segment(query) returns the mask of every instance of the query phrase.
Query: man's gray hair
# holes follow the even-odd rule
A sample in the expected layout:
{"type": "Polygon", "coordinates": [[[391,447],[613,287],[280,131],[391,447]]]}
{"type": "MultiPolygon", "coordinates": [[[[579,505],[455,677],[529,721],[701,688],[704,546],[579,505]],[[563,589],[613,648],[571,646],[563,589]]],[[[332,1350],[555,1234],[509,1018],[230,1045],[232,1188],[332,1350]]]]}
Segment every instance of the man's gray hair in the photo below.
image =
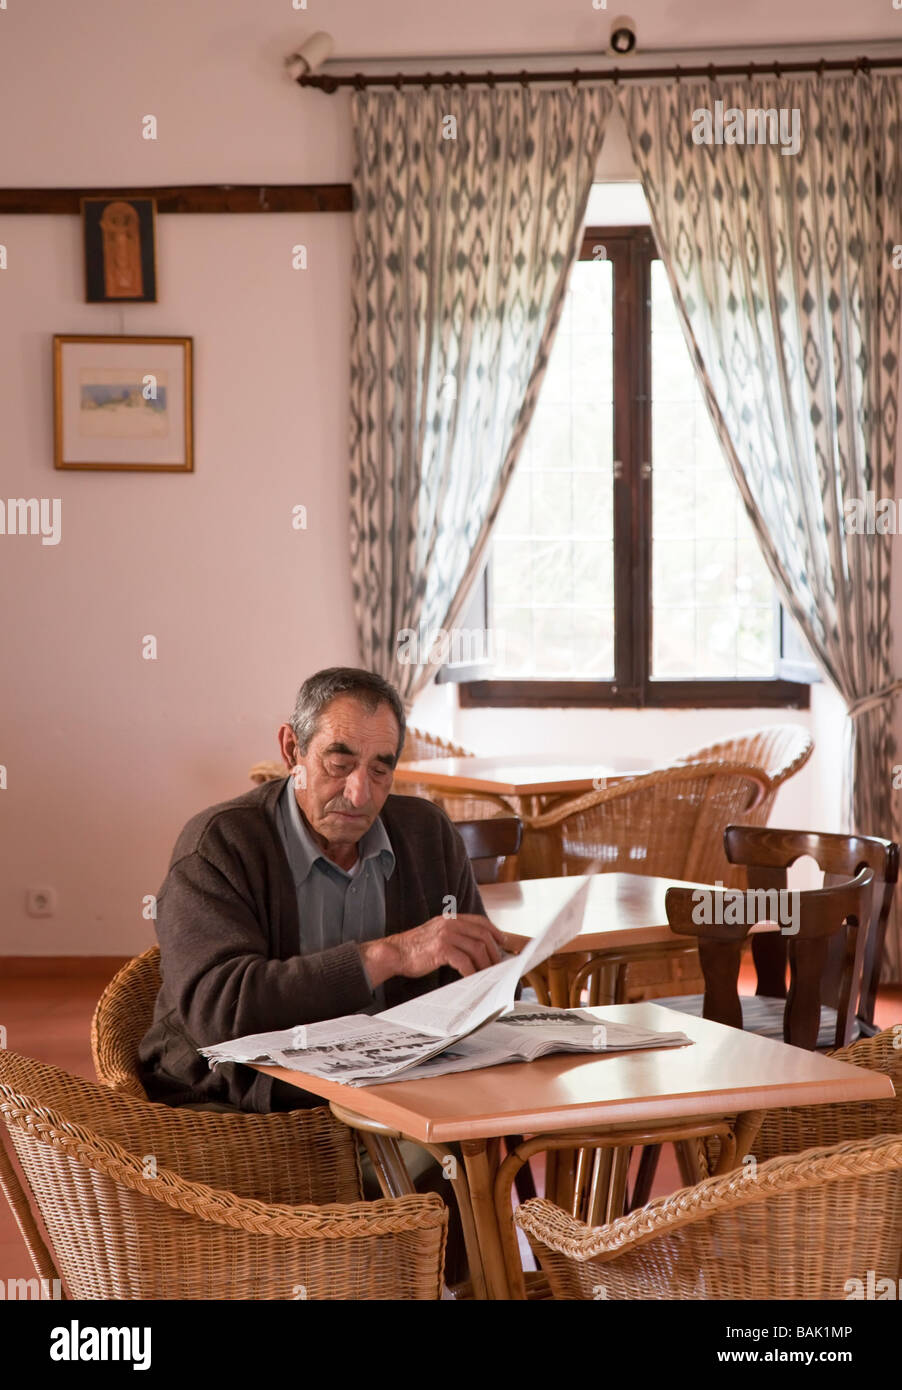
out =
{"type": "Polygon", "coordinates": [[[372,714],[382,703],[389,706],[399,725],[398,758],[403,747],[406,728],[406,718],[403,703],[397,690],[385,679],[373,672],[358,668],[336,667],[322,670],[309,677],[299,689],[293,714],[289,722],[295,734],[301,753],[306,753],[312,738],[317,732],[322,711],[338,696],[349,695],[358,700],[372,714]]]}

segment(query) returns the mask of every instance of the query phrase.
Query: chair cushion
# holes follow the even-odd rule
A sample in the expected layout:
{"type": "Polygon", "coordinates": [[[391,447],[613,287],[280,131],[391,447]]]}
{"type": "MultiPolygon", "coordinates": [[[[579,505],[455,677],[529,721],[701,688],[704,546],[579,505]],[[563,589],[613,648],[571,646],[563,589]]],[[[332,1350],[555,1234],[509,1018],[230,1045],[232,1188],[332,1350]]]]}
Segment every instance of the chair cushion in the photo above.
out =
{"type": "MultiPolygon", "coordinates": [[[[744,1029],[778,1041],[783,1041],[783,1023],[786,1000],[779,998],[755,995],[740,997],[744,1029]]],[[[816,1050],[834,1049],[837,1017],[835,1009],[822,1005],[816,1050]]],[[[686,995],[654,999],[654,1003],[697,1017],[702,1018],[703,995],[686,995]]],[[[854,1041],[861,1033],[856,1019],[850,1041],[854,1041]]]]}

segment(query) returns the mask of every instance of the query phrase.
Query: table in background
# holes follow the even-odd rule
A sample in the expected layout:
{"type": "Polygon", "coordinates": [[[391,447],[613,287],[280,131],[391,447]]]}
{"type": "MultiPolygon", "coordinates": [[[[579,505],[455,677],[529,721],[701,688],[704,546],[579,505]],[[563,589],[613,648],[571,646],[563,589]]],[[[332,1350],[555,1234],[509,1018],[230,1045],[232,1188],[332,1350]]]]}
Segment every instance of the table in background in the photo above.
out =
{"type": "MultiPolygon", "coordinates": [[[[419,760],[397,764],[393,776],[394,786],[403,794],[406,785],[426,784],[440,795],[442,791],[477,798],[481,792],[502,800],[515,815],[536,816],[561,800],[629,780],[651,769],[651,761],[641,758],[614,758],[606,762],[574,762],[552,756],[535,755],[526,758],[469,756],[419,760]]],[[[551,849],[545,835],[526,826],[519,858],[521,878],[539,877],[548,869],[551,849]]]]}
{"type": "Polygon", "coordinates": [[[590,882],[582,928],[578,936],[545,962],[543,967],[552,1006],[567,1007],[569,1003],[569,982],[576,969],[590,959],[603,959],[607,956],[645,958],[670,949],[685,951],[692,949],[695,943],[671,934],[666,914],[665,897],[669,887],[705,888],[711,885],[688,884],[678,880],[618,872],[584,876],[532,879],[519,882],[482,885],[480,891],[488,917],[512,940],[515,949],[540,933],[584,882],[590,882]]]}
{"type": "Polygon", "coordinates": [[[606,1007],[597,1011],[601,1021],[629,1023],[663,1032],[682,1031],[693,1040],[693,1046],[596,1055],[557,1054],[531,1063],[517,1063],[439,1077],[355,1088],[281,1068],[258,1067],[269,1075],[323,1097],[344,1121],[360,1127],[387,1196],[395,1195],[392,1176],[398,1169],[396,1134],[415,1141],[439,1157],[447,1143],[460,1144],[465,1172],[457,1182],[476,1295],[498,1300],[524,1293],[518,1249],[510,1211],[497,1211],[494,1198],[502,1137],[513,1134],[548,1135],[552,1141],[573,1135],[572,1148],[598,1134],[610,1143],[655,1142],[680,1126],[686,1129],[738,1115],[731,1138],[722,1144],[718,1172],[729,1171],[749,1148],[760,1124],[762,1110],[890,1097],[894,1094],[889,1076],[650,1003],[606,1007]]]}

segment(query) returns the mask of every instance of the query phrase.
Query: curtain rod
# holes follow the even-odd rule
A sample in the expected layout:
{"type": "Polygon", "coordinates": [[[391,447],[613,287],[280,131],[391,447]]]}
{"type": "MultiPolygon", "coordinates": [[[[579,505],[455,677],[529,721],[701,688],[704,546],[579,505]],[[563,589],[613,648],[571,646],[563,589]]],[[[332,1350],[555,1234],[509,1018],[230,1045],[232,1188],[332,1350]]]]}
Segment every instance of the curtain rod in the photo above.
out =
{"type": "Polygon", "coordinates": [[[519,83],[525,87],[533,84],[550,82],[565,83],[625,81],[706,77],[713,81],[722,76],[744,75],[751,79],[772,72],[777,78],[790,73],[818,73],[845,71],[869,73],[872,69],[902,67],[902,54],[895,57],[805,60],[781,62],[709,64],[682,67],[610,69],[592,70],[495,72],[469,73],[398,73],[393,76],[361,73],[336,75],[321,73],[306,73],[295,79],[299,86],[316,88],[332,95],[340,87],[353,87],[360,90],[370,87],[439,86],[497,85],[519,83]]]}

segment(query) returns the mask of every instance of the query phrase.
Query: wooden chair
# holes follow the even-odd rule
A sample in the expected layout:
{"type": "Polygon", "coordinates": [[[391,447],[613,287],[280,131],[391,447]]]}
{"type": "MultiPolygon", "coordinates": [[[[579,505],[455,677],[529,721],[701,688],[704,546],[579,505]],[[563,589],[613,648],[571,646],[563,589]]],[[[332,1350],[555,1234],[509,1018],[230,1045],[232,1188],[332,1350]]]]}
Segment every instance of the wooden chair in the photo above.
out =
{"type": "Polygon", "coordinates": [[[0,1182],[41,1279],[61,1279],[71,1299],[289,1299],[436,1299],[441,1296],[447,1213],[437,1194],[361,1203],[354,1139],[325,1107],[281,1117],[189,1112],[135,1100],[10,1052],[0,1052],[0,1111],[29,1193],[51,1242],[48,1249],[4,1145],[0,1142],[0,1182]]]}
{"type": "Polygon", "coordinates": [[[455,822],[455,828],[463,840],[478,884],[486,884],[515,881],[517,875],[516,857],[522,840],[522,824],[518,817],[503,817],[499,816],[480,819],[455,822]]]}
{"type": "Polygon", "coordinates": [[[847,1299],[847,1282],[870,1271],[897,1284],[902,1233],[902,1133],[851,1142],[765,1162],[753,1176],[748,1167],[692,1185],[603,1226],[592,1228],[546,1200],[531,1200],[515,1212],[515,1223],[526,1233],[557,1300],[742,1300],[847,1299]]]}
{"type": "MultiPolygon", "coordinates": [[[[711,916],[722,917],[725,900],[754,890],[785,891],[787,868],[803,855],[810,855],[829,875],[830,887],[797,893],[799,932],[791,936],[776,931],[751,935],[753,958],[761,964],[757,996],[740,998],[737,987],[742,948],[754,923],[709,926],[692,921],[697,906],[691,889],[669,889],[665,902],[671,930],[698,939],[705,993],[658,998],[661,1005],[782,1040],[811,1050],[845,1046],[857,1032],[856,1009],[873,929],[873,904],[890,892],[884,908],[887,914],[898,867],[898,847],[891,842],[861,837],[784,831],[763,827],[730,826],[723,835],[727,859],[746,868],[749,888],[711,893],[711,916]],[[874,893],[875,869],[888,877],[888,887],[874,893]],[[787,955],[790,973],[789,994],[786,988],[787,955]]],[[[648,1200],[660,1152],[650,1145],[643,1152],[630,1205],[633,1210],[648,1200]]]]}
{"type": "MultiPolygon", "coordinates": [[[[796,893],[797,933],[791,937],[789,947],[790,986],[787,996],[772,1001],[756,995],[753,1007],[745,1008],[737,987],[742,944],[756,925],[750,921],[717,924],[735,895],[745,896],[743,890],[711,891],[712,924],[696,922],[696,895],[692,889],[670,888],[664,901],[672,931],[697,938],[705,983],[702,1016],[732,1027],[771,1034],[773,1013],[780,1014],[784,1042],[814,1051],[823,1035],[824,1026],[833,1031],[833,1048],[849,1042],[854,1022],[855,987],[860,977],[864,931],[869,918],[874,874],[870,869],[862,869],[854,879],[832,887],[796,893]],[[836,1008],[824,1019],[821,1003],[829,940],[836,936],[845,942],[836,1008]]],[[[660,1000],[665,1007],[679,1008],[679,1001],[660,1000]]],[[[698,1007],[680,1011],[696,1012],[698,1007]]]]}
{"type": "MultiPolygon", "coordinates": [[[[756,997],[741,1002],[729,981],[746,933],[738,930],[728,944],[723,927],[702,952],[706,991],[716,991],[718,1012],[706,1014],[748,1029],[809,1047],[829,1048],[848,1045],[857,1034],[874,1032],[873,1011],[881,967],[887,921],[898,874],[899,846],[894,842],[873,837],[795,831],[764,827],[729,826],[723,839],[729,861],[746,867],[749,889],[772,894],[786,889],[788,867],[803,856],[810,856],[824,872],[824,889],[798,894],[798,900],[811,914],[815,938],[806,942],[806,927],[795,936],[772,932],[754,934],[750,940],[758,978],[756,997]],[[835,915],[827,890],[847,884],[864,870],[869,870],[874,882],[846,929],[835,915]],[[787,959],[794,984],[787,1001],[786,977],[787,959]],[[822,1007],[819,1021],[812,1001],[816,993],[822,1007]],[[858,910],[867,911],[864,920],[857,919],[858,910]],[[716,981],[705,966],[706,954],[716,981]]],[[[691,894],[672,889],[667,898],[668,917],[674,930],[701,937],[709,930],[691,922],[691,894]],[[682,927],[670,916],[672,904],[682,927]]],[[[701,1009],[697,998],[676,997],[657,1001],[696,1015],[701,1009]]]]}

